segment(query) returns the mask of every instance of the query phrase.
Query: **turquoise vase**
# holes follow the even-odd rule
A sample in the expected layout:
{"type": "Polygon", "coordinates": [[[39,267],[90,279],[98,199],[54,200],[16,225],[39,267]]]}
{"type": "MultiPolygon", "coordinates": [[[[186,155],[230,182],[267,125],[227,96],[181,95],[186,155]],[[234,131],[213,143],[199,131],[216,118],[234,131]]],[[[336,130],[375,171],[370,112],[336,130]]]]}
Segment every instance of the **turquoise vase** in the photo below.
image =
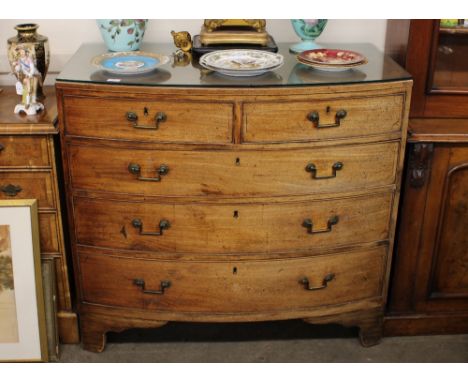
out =
{"type": "Polygon", "coordinates": [[[290,51],[294,53],[300,53],[304,51],[314,49],[318,49],[322,47],[314,42],[315,39],[320,36],[324,29],[327,23],[328,19],[292,19],[291,22],[295,32],[302,40],[301,42],[291,46],[290,51]]]}
{"type": "Polygon", "coordinates": [[[138,50],[143,39],[148,19],[99,19],[97,23],[102,36],[107,47],[110,51],[121,52],[138,50]]]}

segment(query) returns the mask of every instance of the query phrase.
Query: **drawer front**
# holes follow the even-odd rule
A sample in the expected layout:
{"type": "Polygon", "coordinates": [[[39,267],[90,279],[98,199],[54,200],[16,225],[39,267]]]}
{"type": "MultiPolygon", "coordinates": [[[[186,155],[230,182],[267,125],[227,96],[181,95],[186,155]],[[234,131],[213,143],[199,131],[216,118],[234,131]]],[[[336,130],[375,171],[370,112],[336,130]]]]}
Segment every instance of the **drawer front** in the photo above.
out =
{"type": "Polygon", "coordinates": [[[386,247],[380,247],[375,249],[358,252],[351,252],[326,256],[281,260],[224,262],[185,262],[159,261],[86,254],[80,254],[80,263],[83,300],[91,303],[160,311],[181,312],[240,313],[264,311],[280,311],[284,309],[296,309],[301,310],[320,306],[340,304],[380,296],[382,292],[383,269],[386,257],[386,247]]]}
{"type": "Polygon", "coordinates": [[[390,185],[394,183],[397,164],[399,142],[384,143],[311,149],[248,151],[178,151],[121,149],[104,147],[82,146],[70,145],[70,156],[72,183],[74,188],[79,189],[120,193],[138,194],[148,196],[255,196],[301,195],[313,193],[359,190],[364,188],[390,185]]]}
{"type": "Polygon", "coordinates": [[[232,142],[233,112],[233,105],[228,103],[183,102],[179,101],[155,100],[142,101],[95,98],[78,98],[66,97],[64,102],[66,121],[66,134],[89,137],[140,141],[225,144],[232,142]]]}
{"type": "Polygon", "coordinates": [[[338,200],[240,204],[190,204],[130,203],[77,197],[74,201],[77,243],[83,245],[131,250],[185,253],[270,253],[303,250],[317,251],[351,244],[387,240],[392,194],[386,193],[338,200]]]}
{"type": "Polygon", "coordinates": [[[33,137],[29,136],[0,136],[0,167],[46,167],[50,166],[47,142],[47,137],[37,136],[33,137]]]}
{"type": "Polygon", "coordinates": [[[23,172],[17,172],[10,171],[6,172],[0,172],[0,198],[5,199],[37,199],[39,209],[49,208],[47,209],[55,208],[55,204],[52,185],[52,177],[50,173],[45,171],[23,172]]]}
{"type": "Polygon", "coordinates": [[[39,216],[40,243],[41,253],[52,253],[56,254],[60,252],[59,238],[58,231],[57,217],[55,213],[40,213],[39,216]]]}
{"type": "Polygon", "coordinates": [[[323,100],[314,100],[299,102],[268,102],[248,103],[244,104],[244,114],[242,136],[242,142],[261,142],[312,141],[328,139],[347,138],[400,131],[403,122],[402,115],[404,100],[403,95],[390,95],[386,96],[374,96],[366,98],[350,98],[323,100]]]}

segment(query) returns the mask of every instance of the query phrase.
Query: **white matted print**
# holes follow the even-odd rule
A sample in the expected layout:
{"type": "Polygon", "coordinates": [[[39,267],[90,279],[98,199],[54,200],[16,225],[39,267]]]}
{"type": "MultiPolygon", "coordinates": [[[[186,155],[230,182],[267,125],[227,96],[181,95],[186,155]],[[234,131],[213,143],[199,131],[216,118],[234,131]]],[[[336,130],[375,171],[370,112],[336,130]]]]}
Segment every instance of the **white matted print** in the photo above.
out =
{"type": "Polygon", "coordinates": [[[0,361],[46,361],[47,357],[44,306],[40,268],[39,238],[37,208],[37,202],[33,200],[10,200],[8,201],[0,201],[0,361]]]}

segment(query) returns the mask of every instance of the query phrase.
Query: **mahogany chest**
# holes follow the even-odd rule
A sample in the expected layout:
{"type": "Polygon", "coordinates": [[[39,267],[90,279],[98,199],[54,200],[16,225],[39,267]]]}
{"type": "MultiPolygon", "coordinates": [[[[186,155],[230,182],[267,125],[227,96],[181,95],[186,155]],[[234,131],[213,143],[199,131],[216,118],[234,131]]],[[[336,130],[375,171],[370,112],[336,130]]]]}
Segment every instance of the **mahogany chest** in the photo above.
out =
{"type": "MultiPolygon", "coordinates": [[[[381,338],[383,310],[387,293],[405,142],[411,84],[408,74],[372,47],[364,46],[371,64],[367,69],[329,76],[299,65],[283,46],[286,64],[278,72],[251,79],[234,79],[203,72],[197,66],[162,68],[151,76],[108,81],[109,75],[81,67],[104,48],[99,45],[85,45],[59,77],[57,87],[68,210],[83,343],[86,350],[103,351],[106,332],[138,327],[158,327],[169,321],[225,322],[301,319],[311,323],[335,322],[359,327],[362,345],[370,346],[381,338]]],[[[158,45],[158,51],[171,48],[158,45]]]]}

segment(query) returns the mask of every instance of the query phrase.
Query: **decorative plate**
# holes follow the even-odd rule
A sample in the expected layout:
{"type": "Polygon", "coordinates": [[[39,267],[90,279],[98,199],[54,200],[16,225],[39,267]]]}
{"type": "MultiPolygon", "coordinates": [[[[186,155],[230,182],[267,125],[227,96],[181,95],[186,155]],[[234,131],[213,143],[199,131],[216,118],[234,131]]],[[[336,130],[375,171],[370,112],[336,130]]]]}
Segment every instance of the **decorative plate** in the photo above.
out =
{"type": "Polygon", "coordinates": [[[274,67],[268,68],[269,69],[249,70],[240,70],[242,71],[235,70],[221,69],[209,66],[210,65],[203,64],[200,62],[201,66],[211,71],[219,73],[224,75],[238,77],[245,77],[256,76],[261,75],[274,70],[277,69],[283,65],[283,63],[280,64],[274,67]]]}
{"type": "Polygon", "coordinates": [[[276,69],[282,66],[284,59],[282,55],[275,53],[265,51],[246,49],[233,49],[231,50],[224,50],[207,53],[200,58],[200,65],[210,70],[216,71],[226,75],[237,76],[253,76],[262,74],[268,71],[276,69]]]}
{"type": "Polygon", "coordinates": [[[92,64],[101,69],[113,74],[124,75],[131,75],[147,73],[153,70],[159,66],[163,65],[169,62],[169,57],[160,54],[138,51],[134,51],[130,52],[124,52],[108,53],[93,57],[92,64]]]}
{"type": "Polygon", "coordinates": [[[339,72],[346,71],[359,66],[364,65],[368,63],[367,58],[362,61],[355,63],[351,64],[333,65],[321,64],[309,62],[300,58],[301,57],[297,56],[298,61],[302,64],[313,68],[318,70],[332,72],[339,72]]]}
{"type": "Polygon", "coordinates": [[[337,65],[347,65],[359,63],[367,59],[363,55],[357,52],[347,50],[331,49],[315,49],[309,50],[303,52],[298,55],[298,58],[302,60],[307,62],[316,64],[337,65]]]}

